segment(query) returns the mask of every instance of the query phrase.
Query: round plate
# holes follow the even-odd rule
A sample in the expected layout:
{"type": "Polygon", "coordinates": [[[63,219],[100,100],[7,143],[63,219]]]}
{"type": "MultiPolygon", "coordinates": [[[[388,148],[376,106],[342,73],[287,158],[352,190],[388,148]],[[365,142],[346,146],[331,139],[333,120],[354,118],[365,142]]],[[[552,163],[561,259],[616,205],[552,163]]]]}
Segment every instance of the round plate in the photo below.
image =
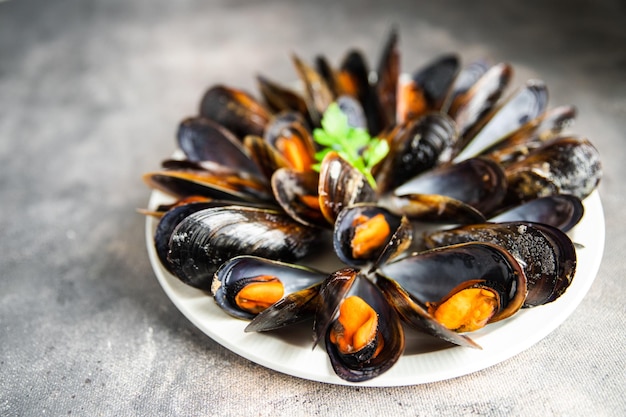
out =
{"type": "MultiPolygon", "coordinates": [[[[433,338],[408,329],[406,333],[406,349],[399,361],[387,372],[372,380],[356,384],[345,381],[335,375],[324,349],[319,345],[312,350],[312,328],[305,326],[295,326],[289,329],[271,333],[245,333],[244,329],[248,322],[230,317],[217,307],[212,298],[206,293],[184,284],[165,270],[158,259],[153,243],[153,234],[158,220],[148,215],[146,223],[146,235],[147,247],[153,269],[164,291],[180,311],[205,334],[228,349],[256,363],[279,372],[310,380],[333,384],[375,386],[399,386],[419,384],[453,378],[481,370],[505,360],[523,351],[542,339],[561,324],[575,309],[588,291],[598,271],[604,249],[605,225],[601,201],[596,191],[584,201],[585,215],[579,224],[568,233],[576,244],[577,260],[577,270],[573,281],[567,291],[557,301],[543,306],[522,310],[510,318],[490,325],[472,334],[472,339],[482,346],[482,350],[460,347],[451,347],[433,338]]],[[[170,201],[162,192],[154,191],[150,199],[149,208],[154,208],[158,205],[170,201]]]]}

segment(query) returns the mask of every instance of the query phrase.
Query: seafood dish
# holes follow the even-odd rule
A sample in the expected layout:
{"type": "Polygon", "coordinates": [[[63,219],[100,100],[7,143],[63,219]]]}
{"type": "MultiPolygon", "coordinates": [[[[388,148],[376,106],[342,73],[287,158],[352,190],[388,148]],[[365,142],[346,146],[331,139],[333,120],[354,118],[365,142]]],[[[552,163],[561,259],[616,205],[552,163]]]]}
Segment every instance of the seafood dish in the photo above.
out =
{"type": "Polygon", "coordinates": [[[569,236],[584,215],[583,201],[597,188],[602,176],[600,155],[590,140],[570,132],[577,112],[573,105],[549,106],[547,85],[539,79],[512,88],[513,70],[511,64],[480,61],[463,64],[458,54],[441,55],[409,74],[401,70],[399,35],[391,30],[374,69],[359,50],[350,50],[336,66],[321,54],[310,63],[295,55],[291,56],[298,83],[282,83],[259,74],[257,95],[221,83],[209,87],[201,98],[198,113],[181,120],[176,135],[178,153],[142,177],[149,187],[170,196],[171,202],[141,211],[157,219],[153,244],[161,266],[187,286],[200,290],[228,316],[249,322],[244,331],[270,334],[304,326],[310,329],[310,347],[322,346],[335,375],[350,383],[369,381],[391,369],[407,349],[408,332],[417,332],[464,349],[481,349],[471,334],[496,322],[504,323],[519,312],[557,302],[575,278],[577,263],[576,244],[569,236]]]}

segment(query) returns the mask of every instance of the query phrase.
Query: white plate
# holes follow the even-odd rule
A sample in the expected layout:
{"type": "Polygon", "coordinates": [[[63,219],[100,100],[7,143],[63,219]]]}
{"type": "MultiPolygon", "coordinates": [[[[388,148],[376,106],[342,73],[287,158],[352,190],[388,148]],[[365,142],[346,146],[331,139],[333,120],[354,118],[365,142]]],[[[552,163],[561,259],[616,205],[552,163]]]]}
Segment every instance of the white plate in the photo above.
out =
{"type": "MultiPolygon", "coordinates": [[[[523,351],[542,339],[561,324],[575,309],[588,291],[598,271],[604,249],[605,225],[601,201],[596,190],[585,202],[585,214],[582,221],[568,234],[577,245],[577,269],[574,280],[567,291],[556,301],[547,305],[523,310],[510,318],[473,333],[471,337],[482,346],[482,350],[444,345],[435,339],[409,330],[406,334],[406,351],[392,368],[382,375],[369,381],[355,384],[342,380],[334,374],[324,349],[319,345],[312,350],[312,337],[310,328],[302,326],[274,333],[244,333],[247,322],[230,317],[218,308],[207,294],[184,284],[165,270],[158,259],[153,244],[153,234],[158,220],[148,216],[146,223],[147,247],[153,269],[165,292],[180,311],[196,326],[207,335],[228,349],[251,361],[279,372],[310,380],[333,384],[375,386],[400,386],[427,383],[462,376],[499,363],[523,351]]],[[[154,191],[149,203],[150,209],[169,200],[162,193],[154,191]]]]}

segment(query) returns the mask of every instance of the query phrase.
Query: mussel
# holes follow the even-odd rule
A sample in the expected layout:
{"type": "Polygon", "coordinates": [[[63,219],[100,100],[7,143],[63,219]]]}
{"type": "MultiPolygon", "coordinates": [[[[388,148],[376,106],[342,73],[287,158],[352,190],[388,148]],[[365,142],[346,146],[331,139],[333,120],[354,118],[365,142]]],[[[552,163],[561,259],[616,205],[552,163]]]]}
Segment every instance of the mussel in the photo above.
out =
{"type": "Polygon", "coordinates": [[[320,237],[316,230],[296,222],[284,213],[275,210],[238,206],[225,206],[198,211],[184,218],[172,232],[169,242],[168,260],[171,268],[179,279],[195,287],[206,289],[210,288],[213,275],[222,263],[238,255],[254,255],[287,262],[294,261],[305,256],[314,248],[314,244],[320,237]]]}
{"type": "Polygon", "coordinates": [[[504,248],[512,254],[523,266],[528,282],[528,293],[524,302],[526,307],[541,305],[555,300],[567,289],[573,278],[576,267],[576,254],[574,244],[564,232],[546,224],[516,221],[518,222],[490,223],[463,226],[452,229],[438,231],[426,234],[425,240],[427,247],[438,247],[456,244],[463,242],[489,242],[504,248]]]}
{"type": "MultiPolygon", "coordinates": [[[[287,321],[282,321],[273,316],[272,321],[272,329],[292,324],[311,317],[315,310],[315,305],[312,301],[317,294],[317,288],[328,275],[320,271],[309,268],[254,256],[246,256],[242,255],[233,258],[221,265],[219,269],[215,272],[211,287],[211,292],[218,306],[222,308],[225,312],[235,317],[245,319],[252,319],[278,302],[289,297],[297,297],[299,302],[297,314],[291,315],[287,321]]],[[[250,327],[256,331],[262,329],[250,327]]]]}

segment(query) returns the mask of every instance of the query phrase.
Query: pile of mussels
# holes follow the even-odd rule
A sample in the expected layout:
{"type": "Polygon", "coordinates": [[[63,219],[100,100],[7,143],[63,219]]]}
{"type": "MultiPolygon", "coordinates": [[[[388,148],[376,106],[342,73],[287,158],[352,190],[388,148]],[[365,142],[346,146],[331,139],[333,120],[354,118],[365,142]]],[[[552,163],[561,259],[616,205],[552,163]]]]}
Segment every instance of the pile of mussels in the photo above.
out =
{"type": "Polygon", "coordinates": [[[227,314],[251,321],[245,331],[269,331],[307,320],[312,324],[313,344],[323,343],[335,373],[346,381],[367,381],[391,368],[405,348],[404,331],[421,331],[460,346],[479,347],[469,336],[472,331],[514,315],[518,310],[550,303],[566,291],[576,271],[576,251],[566,232],[583,217],[583,200],[596,188],[602,174],[598,152],[587,139],[564,133],[576,116],[574,106],[548,108],[548,93],[544,83],[535,79],[508,93],[513,71],[510,65],[474,62],[463,67],[455,54],[443,55],[408,76],[401,76],[397,33],[392,32],[383,48],[377,69],[370,69],[362,52],[351,50],[336,68],[320,55],[311,66],[294,55],[293,60],[301,84],[297,88],[258,76],[260,99],[238,89],[216,84],[203,94],[198,115],[182,120],[176,135],[183,158],[165,160],[160,171],[144,174],[147,185],[173,196],[174,203],[149,212],[159,218],[154,244],[162,265],[182,282],[208,292],[227,314]],[[376,187],[336,152],[326,154],[318,171],[311,169],[319,146],[311,137],[330,103],[337,103],[351,124],[387,141],[390,153],[373,169],[376,187]],[[337,271],[323,271],[306,262],[321,251],[333,252],[341,263],[337,271]]]}

